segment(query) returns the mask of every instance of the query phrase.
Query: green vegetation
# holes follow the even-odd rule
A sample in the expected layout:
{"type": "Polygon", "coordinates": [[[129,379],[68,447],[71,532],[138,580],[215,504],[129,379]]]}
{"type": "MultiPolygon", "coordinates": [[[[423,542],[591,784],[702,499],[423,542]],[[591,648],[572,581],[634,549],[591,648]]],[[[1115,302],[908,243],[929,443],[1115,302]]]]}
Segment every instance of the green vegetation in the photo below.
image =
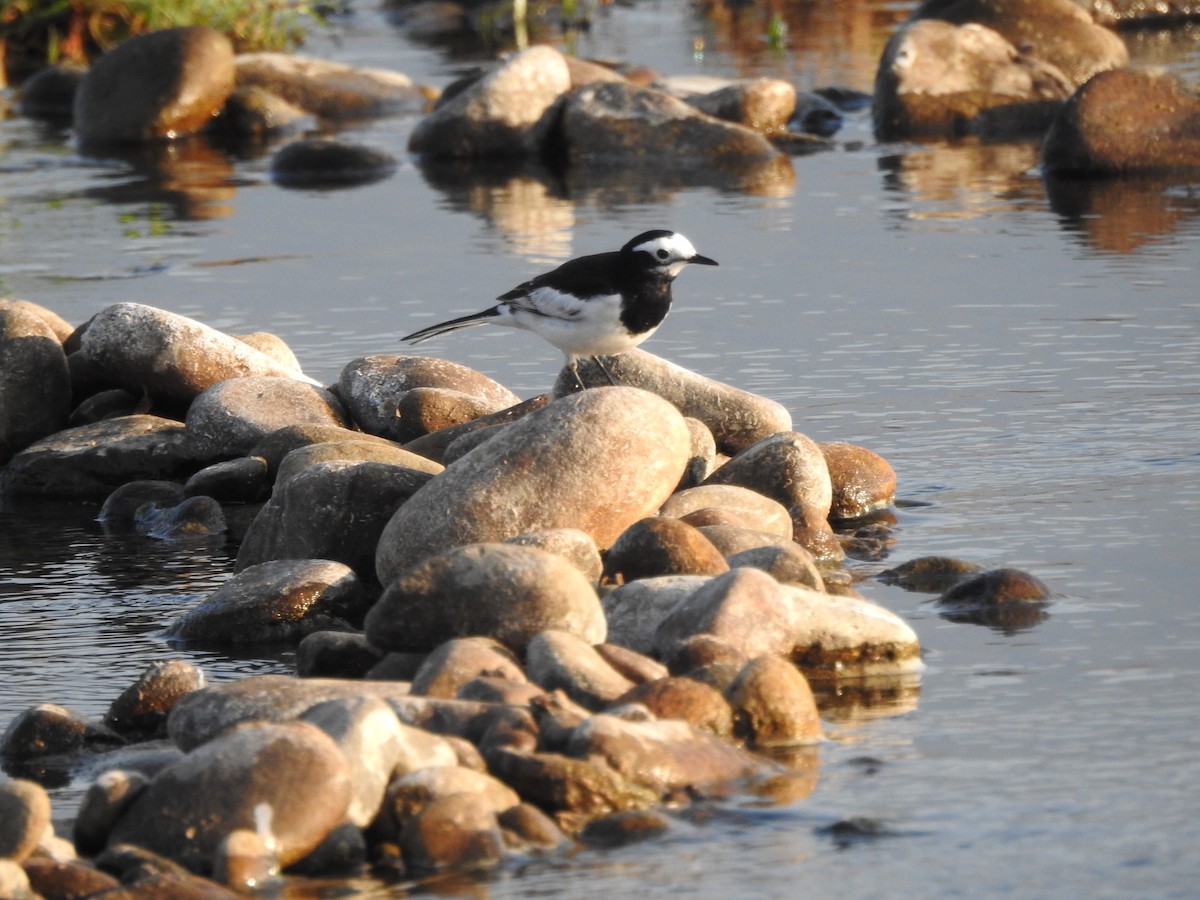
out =
{"type": "Polygon", "coordinates": [[[209,25],[228,35],[238,51],[291,49],[303,42],[307,21],[315,15],[304,2],[289,0],[0,0],[0,75],[17,82],[44,65],[56,63],[86,64],[97,54],[131,36],[164,28],[197,24],[209,25]]]}

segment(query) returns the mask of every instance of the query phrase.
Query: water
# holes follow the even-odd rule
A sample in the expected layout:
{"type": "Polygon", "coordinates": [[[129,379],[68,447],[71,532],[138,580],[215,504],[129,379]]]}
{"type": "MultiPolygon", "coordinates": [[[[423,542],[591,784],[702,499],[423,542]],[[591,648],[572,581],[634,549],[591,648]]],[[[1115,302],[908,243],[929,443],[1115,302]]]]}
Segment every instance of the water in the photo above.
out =
{"type": "MultiPolygon", "coordinates": [[[[850,564],[863,573],[929,553],[1027,569],[1058,592],[1044,619],[1006,630],[946,620],[920,595],[866,581],[862,593],[905,616],[920,635],[928,668],[917,691],[883,706],[829,712],[817,785],[811,797],[773,808],[734,798],[680,813],[668,836],[640,846],[511,863],[484,885],[452,882],[439,890],[500,896],[790,896],[802,892],[848,896],[1192,896],[1199,871],[1200,758],[1194,685],[1200,672],[1200,614],[1194,601],[1195,524],[1200,508],[1200,182],[1117,181],[1070,195],[1041,183],[1034,146],[876,146],[861,115],[839,135],[839,149],[794,160],[794,177],[752,194],[701,184],[655,191],[624,182],[573,190],[537,174],[492,184],[439,179],[402,155],[412,119],[363,124],[344,135],[401,157],[396,175],[371,187],[335,192],[286,191],[270,184],[267,158],[231,161],[215,153],[186,153],[150,174],[117,162],[79,159],[61,137],[16,118],[0,124],[0,285],[78,322],[112,302],[130,300],[162,306],[232,331],[272,330],[286,337],[311,375],[329,381],[358,354],[398,352],[397,336],[441,318],[482,308],[490,298],[566,256],[615,247],[644,227],[676,227],[722,267],[685,272],[676,286],[677,308],[647,348],[706,374],[784,402],[800,430],[817,439],[858,441],[887,457],[900,476],[895,545],[885,562],[850,564]],[[857,818],[869,824],[857,835],[830,826],[857,818]]],[[[93,521],[95,507],[11,504],[0,512],[0,724],[36,702],[57,702],[95,716],[153,660],[183,656],[200,664],[213,682],[290,667],[287,653],[245,658],[169,648],[160,629],[228,576],[235,549],[227,543],[163,544],[106,538],[93,521]]],[[[781,75],[806,88],[835,82],[868,90],[877,57],[902,5],[785,6],[791,47],[775,53],[761,40],[768,14],[754,6],[734,13],[667,1],[599,10],[593,30],[575,39],[578,53],[652,63],[666,74],[781,75]]],[[[390,66],[440,86],[463,70],[464,57],[411,41],[363,8],[309,46],[314,53],[363,65],[390,66]]],[[[561,361],[530,335],[477,329],[422,347],[478,368],[527,397],[548,388],[561,361]]],[[[1134,57],[1200,80],[1197,30],[1131,37],[1134,57]]],[[[79,784],[54,791],[59,826],[71,818],[79,784]]]]}

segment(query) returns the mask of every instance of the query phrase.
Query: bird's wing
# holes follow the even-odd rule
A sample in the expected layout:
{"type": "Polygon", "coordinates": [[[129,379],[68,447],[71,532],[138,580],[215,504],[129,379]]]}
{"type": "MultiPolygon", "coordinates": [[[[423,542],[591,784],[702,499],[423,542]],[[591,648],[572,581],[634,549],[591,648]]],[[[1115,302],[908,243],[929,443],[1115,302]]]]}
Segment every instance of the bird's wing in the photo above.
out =
{"type": "Polygon", "coordinates": [[[614,276],[617,253],[603,253],[571,259],[557,268],[525,282],[496,299],[511,309],[556,318],[574,318],[589,299],[617,294],[620,290],[614,276]]]}

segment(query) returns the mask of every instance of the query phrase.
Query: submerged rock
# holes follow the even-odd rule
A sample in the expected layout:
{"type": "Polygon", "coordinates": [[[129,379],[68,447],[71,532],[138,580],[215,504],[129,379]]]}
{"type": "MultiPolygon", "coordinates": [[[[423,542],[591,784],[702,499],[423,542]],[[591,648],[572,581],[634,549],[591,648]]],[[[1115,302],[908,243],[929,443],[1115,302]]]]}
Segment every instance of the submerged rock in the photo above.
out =
{"type": "Polygon", "coordinates": [[[397,160],[389,154],[371,147],[348,143],[332,138],[313,138],[291,142],[277,153],[271,163],[271,175],[275,182],[286,187],[338,187],[365,184],[381,180],[393,174],[397,166],[397,160]]]}

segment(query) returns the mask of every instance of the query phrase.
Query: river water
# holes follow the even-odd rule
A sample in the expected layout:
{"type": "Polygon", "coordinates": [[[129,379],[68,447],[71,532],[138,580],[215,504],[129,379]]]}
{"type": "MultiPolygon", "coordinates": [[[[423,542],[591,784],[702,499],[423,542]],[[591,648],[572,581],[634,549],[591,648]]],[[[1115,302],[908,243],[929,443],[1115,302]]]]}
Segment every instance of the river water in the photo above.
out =
{"type": "MultiPolygon", "coordinates": [[[[288,340],[310,375],[328,381],[360,354],[402,352],[397,337],[435,320],[482,308],[495,295],[568,256],[614,248],[647,227],[675,227],[721,267],[686,272],[676,284],[676,309],[646,348],[708,375],[783,402],[808,436],[864,444],[887,458],[900,476],[893,547],[885,560],[850,562],[862,574],[930,553],[1029,570],[1057,592],[1043,618],[994,626],[945,619],[925,596],[865,580],[860,591],[912,622],[927,662],[919,687],[869,706],[830,709],[814,792],[774,807],[735,797],[679,814],[667,836],[631,847],[511,862],[490,879],[437,885],[441,893],[486,896],[1055,896],[1074,897],[1193,896],[1200,877],[1200,619],[1194,576],[1200,503],[1200,181],[1128,180],[1063,188],[1042,183],[1034,145],[876,145],[864,112],[850,118],[834,150],[794,159],[791,176],[740,191],[702,183],[657,189],[629,181],[439,178],[403,154],[412,116],[353,126],[342,137],[392,152],[402,161],[392,178],[354,190],[298,192],[271,184],[268,157],[231,160],[215,152],[183,151],[152,172],[76,155],[67,137],[16,117],[0,123],[0,291],[44,304],[76,323],[117,300],[155,304],[234,332],[272,330],[288,340]]],[[[231,655],[169,647],[161,628],[229,576],[236,548],[222,539],[176,545],[105,537],[94,522],[94,506],[0,504],[0,728],[34,702],[56,702],[95,716],[154,659],[184,657],[202,666],[212,682],[291,667],[287,652],[231,655]]],[[[576,53],[652,65],[665,75],[784,76],[806,89],[835,83],[869,91],[877,54],[906,7],[879,3],[782,5],[789,43],[776,50],[764,39],[770,14],[754,6],[731,11],[666,0],[598,9],[591,30],[570,39],[576,53]]],[[[391,67],[441,87],[485,54],[418,42],[362,4],[311,40],[307,52],[356,64],[391,67]]],[[[530,335],[480,328],[421,347],[480,369],[527,397],[548,389],[561,361],[530,335]]],[[[1200,80],[1200,31],[1133,35],[1134,58],[1200,80]]],[[[81,789],[78,781],[55,788],[55,819],[65,830],[81,789]]]]}

